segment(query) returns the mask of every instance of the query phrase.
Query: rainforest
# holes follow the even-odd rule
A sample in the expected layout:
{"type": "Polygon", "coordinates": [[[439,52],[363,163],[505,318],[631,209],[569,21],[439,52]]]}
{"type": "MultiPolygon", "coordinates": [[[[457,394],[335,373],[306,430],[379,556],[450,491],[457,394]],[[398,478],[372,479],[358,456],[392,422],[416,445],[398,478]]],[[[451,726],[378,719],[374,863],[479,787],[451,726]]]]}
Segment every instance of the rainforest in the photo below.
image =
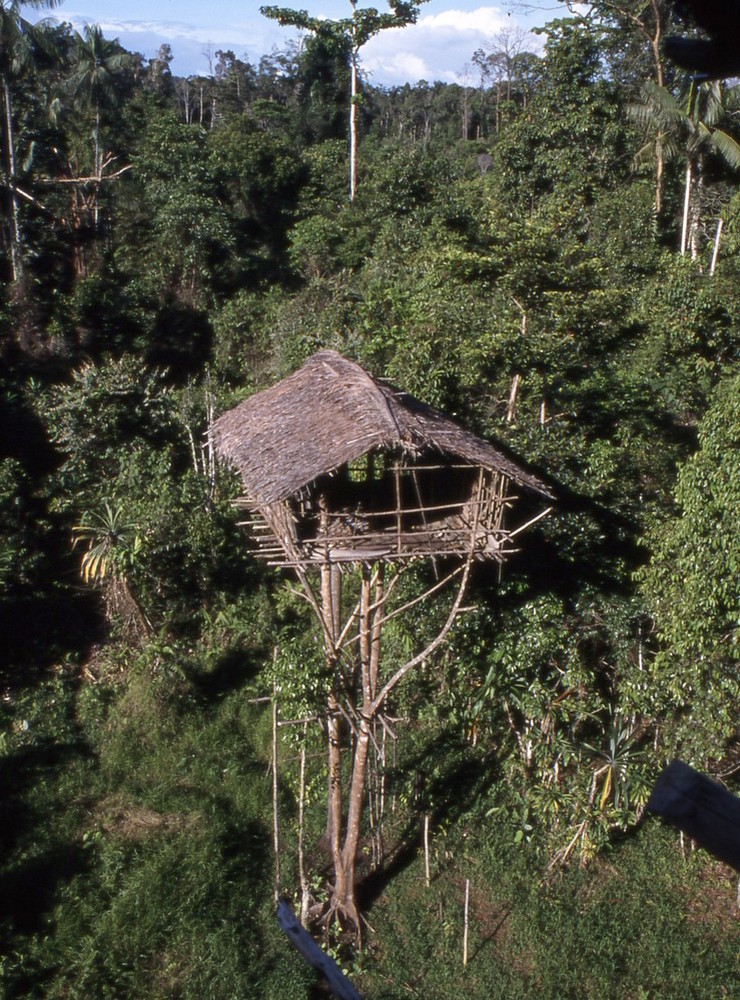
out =
{"type": "MultiPolygon", "coordinates": [[[[168,46],[147,60],[91,26],[80,35],[62,19],[31,24],[20,0],[0,1],[2,140],[0,199],[0,635],[0,996],[7,999],[296,1000],[329,995],[274,920],[277,896],[287,900],[366,1000],[731,997],[737,993],[740,947],[737,875],[644,808],[663,766],[677,757],[736,791],[740,758],[740,84],[694,78],[666,59],[661,40],[677,28],[672,3],[602,0],[541,28],[538,46],[512,29],[481,45],[460,82],[381,87],[362,77],[361,46],[370,36],[416,15],[413,3],[328,24],[289,9],[265,8],[266,17],[308,28],[305,38],[250,62],[219,50],[206,77],[175,77],[168,46]],[[386,717],[371,739],[353,857],[357,886],[354,921],[332,908],[332,858],[327,846],[327,735],[351,751],[359,732],[349,716],[326,715],[328,672],[320,625],[293,572],[259,557],[242,508],[240,474],[211,445],[218,418],[329,349],[411,395],[514,458],[553,500],[501,568],[475,561],[454,618],[437,563],[414,559],[396,587],[381,646],[380,671],[414,662],[389,692],[386,717]],[[420,659],[417,651],[442,630],[445,638],[420,659]]],[[[335,777],[349,783],[347,755],[335,777]]]]}

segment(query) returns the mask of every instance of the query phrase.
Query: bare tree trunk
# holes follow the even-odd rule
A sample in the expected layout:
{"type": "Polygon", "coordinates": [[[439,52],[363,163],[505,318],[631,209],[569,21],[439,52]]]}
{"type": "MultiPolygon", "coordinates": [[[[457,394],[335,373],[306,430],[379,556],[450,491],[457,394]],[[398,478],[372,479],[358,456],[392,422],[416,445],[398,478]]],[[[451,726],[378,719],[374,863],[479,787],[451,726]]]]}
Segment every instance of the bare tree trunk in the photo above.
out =
{"type": "Polygon", "coordinates": [[[427,811],[424,815],[423,839],[424,847],[425,869],[425,885],[428,889],[431,883],[430,872],[429,847],[429,814],[427,811]]]}
{"type": "Polygon", "coordinates": [[[697,165],[693,196],[691,200],[689,231],[689,242],[692,260],[696,260],[699,253],[699,239],[701,219],[701,210],[703,187],[703,180],[702,163],[700,159],[697,165]]]}
{"type": "MultiPolygon", "coordinates": [[[[328,752],[328,785],[326,837],[335,869],[341,862],[342,801],[341,754],[341,727],[338,694],[335,682],[328,694],[326,719],[328,752]]],[[[321,565],[321,612],[324,622],[327,668],[332,677],[337,674],[337,662],[336,645],[339,633],[341,590],[341,578],[338,567],[333,565],[321,565]]]]}
{"type": "Polygon", "coordinates": [[[713,276],[715,272],[718,256],[723,225],[723,219],[721,216],[718,221],[714,242],[711,262],[709,274],[713,276]]]}
{"type": "Polygon", "coordinates": [[[339,869],[335,871],[335,883],[332,904],[332,908],[353,923],[359,929],[359,916],[355,896],[355,873],[361,828],[365,782],[370,741],[370,725],[366,718],[361,717],[355,748],[349,798],[346,834],[341,853],[339,869]]]}
{"type": "Polygon", "coordinates": [[[350,111],[349,133],[350,143],[350,203],[354,200],[356,189],[356,121],[357,99],[357,49],[353,46],[351,61],[351,88],[350,111]]]}
{"type": "Polygon", "coordinates": [[[688,232],[688,226],[690,202],[691,198],[692,174],[692,167],[689,159],[686,169],[684,202],[682,222],[680,253],[684,255],[686,251],[688,232]]]}
{"type": "Polygon", "coordinates": [[[516,408],[516,402],[519,384],[521,378],[519,374],[515,374],[512,380],[507,409],[506,418],[506,422],[510,424],[514,421],[516,408]]]}
{"type": "Polygon", "coordinates": [[[11,208],[9,216],[10,234],[10,256],[13,282],[17,284],[23,276],[22,240],[20,228],[19,207],[16,185],[17,178],[15,152],[15,139],[12,114],[12,102],[8,77],[4,73],[3,78],[3,87],[6,151],[6,171],[11,208]]]}
{"type": "MultiPolygon", "coordinates": [[[[96,103],[95,114],[94,155],[95,166],[94,167],[94,172],[99,182],[101,178],[102,166],[102,159],[100,143],[100,112],[99,107],[96,103]]],[[[99,215],[98,186],[94,184],[94,195],[93,212],[94,232],[97,237],[99,225],[99,215]]]]}
{"type": "MultiPolygon", "coordinates": [[[[329,776],[326,837],[330,849],[334,875],[327,921],[336,917],[360,933],[360,920],[356,897],[356,867],[360,844],[370,745],[373,740],[373,728],[390,693],[410,671],[428,659],[444,640],[460,611],[472,563],[472,549],[465,564],[417,598],[386,615],[385,606],[396,579],[386,589],[383,565],[361,564],[361,596],[343,626],[341,610],[341,576],[338,565],[326,563],[321,566],[320,601],[316,600],[303,575],[304,590],[322,625],[328,670],[334,679],[327,696],[326,720],[329,776]],[[458,590],[445,623],[423,650],[400,666],[378,692],[382,627],[386,622],[453,580],[460,575],[458,590]],[[362,697],[354,701],[351,678],[342,676],[341,652],[345,643],[359,642],[358,666],[362,697]],[[354,736],[346,820],[343,815],[342,762],[343,744],[342,717],[350,724],[354,736]],[[350,629],[359,616],[359,628],[352,639],[346,639],[350,629]],[[348,695],[348,712],[343,708],[342,699],[348,695]]],[[[322,507],[322,530],[328,530],[329,515],[322,507]]]]}
{"type": "Polygon", "coordinates": [[[371,572],[368,564],[362,564],[360,608],[360,662],[362,693],[362,704],[356,738],[349,797],[345,839],[341,854],[340,867],[336,874],[332,908],[348,919],[359,929],[359,916],[355,896],[355,871],[360,839],[362,814],[369,749],[372,706],[374,698],[373,683],[373,669],[374,621],[380,613],[379,607],[372,610],[371,572]]]}
{"type": "Polygon", "coordinates": [[[659,217],[662,211],[664,183],[664,170],[665,158],[663,138],[660,134],[656,140],[655,156],[656,160],[655,187],[655,197],[654,201],[656,216],[659,217]]]}
{"type": "Polygon", "coordinates": [[[463,967],[467,966],[468,962],[468,944],[469,922],[470,881],[469,879],[466,879],[465,888],[464,917],[463,953],[463,967]]]}

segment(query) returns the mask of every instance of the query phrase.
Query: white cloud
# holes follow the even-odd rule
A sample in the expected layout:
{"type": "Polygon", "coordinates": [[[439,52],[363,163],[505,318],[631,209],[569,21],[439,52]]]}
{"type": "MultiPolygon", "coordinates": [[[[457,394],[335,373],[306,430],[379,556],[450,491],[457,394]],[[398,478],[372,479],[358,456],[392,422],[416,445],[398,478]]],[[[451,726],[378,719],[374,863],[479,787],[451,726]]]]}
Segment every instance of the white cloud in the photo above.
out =
{"type": "Polygon", "coordinates": [[[200,42],[208,41],[212,37],[217,36],[220,44],[243,46],[254,37],[255,31],[248,25],[229,24],[216,29],[177,21],[137,20],[110,19],[99,22],[106,37],[130,38],[135,35],[159,37],[170,40],[174,47],[179,39],[200,42]]]}
{"type": "Polygon", "coordinates": [[[401,82],[413,80],[429,79],[434,74],[423,58],[414,52],[406,51],[390,52],[384,53],[382,51],[374,56],[363,60],[363,68],[370,71],[375,82],[380,78],[401,82]]]}
{"type": "Polygon", "coordinates": [[[471,31],[491,34],[497,32],[510,23],[511,19],[498,8],[494,7],[480,7],[471,11],[452,9],[420,18],[416,25],[409,30],[418,29],[427,30],[448,27],[453,28],[455,32],[466,32],[471,31]]]}
{"type": "MultiPolygon", "coordinates": [[[[230,18],[217,26],[203,22],[134,17],[94,17],[82,11],[65,10],[63,19],[73,24],[81,32],[85,24],[99,24],[106,38],[117,38],[126,49],[142,53],[146,57],[154,57],[161,44],[171,44],[174,57],[172,68],[174,73],[184,75],[208,73],[208,62],[203,50],[209,46],[214,53],[219,49],[232,49],[239,58],[246,56],[256,61],[275,46],[282,47],[295,33],[282,28],[258,15],[250,19],[230,18]]],[[[157,0],[152,0],[153,8],[157,7],[157,0]]]]}
{"type": "Polygon", "coordinates": [[[464,66],[469,63],[476,49],[486,46],[492,37],[502,30],[516,26],[516,22],[496,7],[479,7],[473,10],[452,9],[421,17],[416,24],[379,33],[361,50],[361,66],[375,84],[393,85],[425,79],[429,82],[440,80],[448,82],[457,80],[464,66]]]}
{"type": "MultiPolygon", "coordinates": [[[[239,56],[255,61],[275,47],[283,48],[297,33],[257,14],[256,5],[246,0],[240,10],[224,0],[225,5],[199,5],[197,15],[191,14],[192,6],[184,2],[175,5],[181,19],[160,18],[162,0],[149,0],[150,8],[139,0],[121,16],[113,3],[95,0],[99,12],[97,17],[84,12],[83,3],[75,9],[63,9],[61,19],[72,22],[80,31],[85,23],[99,23],[106,37],[119,39],[125,47],[152,57],[162,43],[170,43],[174,55],[173,72],[182,75],[208,72],[203,50],[210,42],[213,50],[230,48],[239,56]]],[[[517,27],[519,22],[496,6],[480,6],[467,10],[458,7],[422,15],[416,24],[380,32],[360,51],[362,71],[377,85],[391,86],[421,80],[451,82],[457,80],[477,49],[483,47],[501,30],[517,27]]],[[[534,40],[530,46],[535,51],[542,44],[534,40]]],[[[463,5],[467,0],[451,0],[463,5]]]]}

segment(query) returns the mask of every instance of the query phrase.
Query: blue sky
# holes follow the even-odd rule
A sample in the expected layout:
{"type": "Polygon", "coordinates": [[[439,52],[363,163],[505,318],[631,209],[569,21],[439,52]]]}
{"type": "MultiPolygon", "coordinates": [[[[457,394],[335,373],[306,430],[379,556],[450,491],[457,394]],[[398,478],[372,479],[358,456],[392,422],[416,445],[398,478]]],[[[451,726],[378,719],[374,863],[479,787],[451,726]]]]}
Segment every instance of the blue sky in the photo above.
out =
{"type": "MultiPolygon", "coordinates": [[[[275,47],[282,48],[294,33],[261,16],[259,0],[132,0],[67,0],[52,13],[57,20],[70,22],[80,31],[85,24],[99,24],[107,38],[118,38],[123,46],[151,58],[162,43],[170,43],[174,55],[173,72],[181,76],[208,72],[208,60],[203,50],[232,49],[238,57],[254,62],[275,47]]],[[[504,6],[487,6],[479,0],[430,0],[422,6],[418,24],[381,33],[365,46],[360,54],[363,70],[376,85],[392,85],[422,80],[451,82],[460,78],[476,49],[484,46],[501,30],[537,25],[564,14],[561,5],[543,0],[537,10],[527,16],[504,6]]],[[[348,0],[283,0],[283,5],[305,8],[314,16],[343,17],[352,12],[348,0]]],[[[373,0],[380,10],[387,9],[384,0],[373,0]]],[[[533,38],[531,48],[538,44],[533,38]]]]}

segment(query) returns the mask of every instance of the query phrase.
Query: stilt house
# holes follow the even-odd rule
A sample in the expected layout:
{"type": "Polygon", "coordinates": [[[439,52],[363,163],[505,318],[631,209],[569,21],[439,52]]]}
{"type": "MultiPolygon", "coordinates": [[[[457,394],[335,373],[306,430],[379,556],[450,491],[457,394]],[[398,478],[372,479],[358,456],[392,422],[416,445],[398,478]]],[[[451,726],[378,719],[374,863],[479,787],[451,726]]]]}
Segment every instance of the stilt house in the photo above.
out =
{"type": "Polygon", "coordinates": [[[370,376],[362,367],[331,350],[322,350],[309,359],[300,370],[220,416],[210,434],[218,456],[236,466],[244,485],[243,505],[250,511],[260,554],[273,564],[297,567],[345,563],[398,562],[421,558],[453,557],[503,560],[512,549],[516,535],[542,514],[543,501],[552,496],[545,484],[493,446],[414,397],[370,376]],[[527,522],[512,527],[507,513],[525,493],[527,522]]]}

